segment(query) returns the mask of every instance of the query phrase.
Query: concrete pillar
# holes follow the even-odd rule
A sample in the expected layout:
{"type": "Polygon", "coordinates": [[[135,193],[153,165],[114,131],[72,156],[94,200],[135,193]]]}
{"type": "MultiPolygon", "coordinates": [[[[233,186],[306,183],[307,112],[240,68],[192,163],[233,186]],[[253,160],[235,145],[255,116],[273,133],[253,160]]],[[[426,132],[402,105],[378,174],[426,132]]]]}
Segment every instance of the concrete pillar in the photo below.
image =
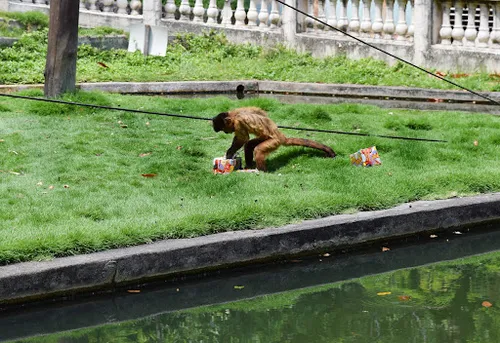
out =
{"type": "MultiPolygon", "coordinates": [[[[296,45],[295,39],[297,31],[297,12],[294,10],[286,6],[283,6],[282,15],[282,25],[284,40],[287,47],[294,49],[296,45]]],[[[296,7],[298,2],[295,0],[285,0],[285,3],[291,6],[296,7]]]]}
{"type": "Polygon", "coordinates": [[[432,42],[432,34],[433,8],[433,0],[415,0],[414,5],[415,17],[414,30],[414,46],[415,52],[413,62],[419,66],[425,67],[426,57],[430,50],[432,42]]]}
{"type": "Polygon", "coordinates": [[[162,13],[162,0],[143,0],[143,24],[153,26],[159,26],[161,21],[162,13]]]}
{"type": "Polygon", "coordinates": [[[0,11],[4,11],[7,12],[9,8],[8,0],[0,0],[0,11]]]}

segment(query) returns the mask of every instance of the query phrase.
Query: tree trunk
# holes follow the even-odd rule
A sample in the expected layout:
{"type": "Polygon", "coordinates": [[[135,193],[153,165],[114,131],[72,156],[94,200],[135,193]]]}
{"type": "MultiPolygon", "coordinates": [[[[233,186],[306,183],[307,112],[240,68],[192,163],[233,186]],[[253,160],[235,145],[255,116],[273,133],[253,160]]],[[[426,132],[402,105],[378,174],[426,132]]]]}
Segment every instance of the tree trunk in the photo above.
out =
{"type": "Polygon", "coordinates": [[[56,97],[66,92],[73,92],[76,87],[76,67],[78,40],[79,0],[50,0],[50,19],[48,39],[48,47],[45,72],[45,82],[44,93],[46,97],[56,97]]]}

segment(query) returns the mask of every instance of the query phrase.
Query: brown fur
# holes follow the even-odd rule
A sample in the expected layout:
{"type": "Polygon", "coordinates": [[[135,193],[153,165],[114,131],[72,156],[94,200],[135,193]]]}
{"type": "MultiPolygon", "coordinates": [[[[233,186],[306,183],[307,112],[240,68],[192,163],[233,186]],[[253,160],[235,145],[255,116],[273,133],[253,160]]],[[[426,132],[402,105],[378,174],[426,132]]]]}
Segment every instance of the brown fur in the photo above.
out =
{"type": "Polygon", "coordinates": [[[231,146],[226,153],[226,158],[232,158],[239,149],[244,146],[246,167],[252,169],[254,162],[254,154],[257,169],[264,171],[266,170],[266,165],[265,160],[267,156],[281,145],[287,146],[292,145],[308,147],[318,149],[324,151],[328,157],[335,157],[335,153],[330,147],[314,141],[300,138],[288,138],[282,133],[274,122],[269,118],[264,110],[256,107],[244,107],[221,113],[212,119],[213,127],[216,132],[223,131],[226,133],[234,133],[234,138],[231,146]],[[255,136],[254,140],[249,138],[251,134],[255,136]]]}

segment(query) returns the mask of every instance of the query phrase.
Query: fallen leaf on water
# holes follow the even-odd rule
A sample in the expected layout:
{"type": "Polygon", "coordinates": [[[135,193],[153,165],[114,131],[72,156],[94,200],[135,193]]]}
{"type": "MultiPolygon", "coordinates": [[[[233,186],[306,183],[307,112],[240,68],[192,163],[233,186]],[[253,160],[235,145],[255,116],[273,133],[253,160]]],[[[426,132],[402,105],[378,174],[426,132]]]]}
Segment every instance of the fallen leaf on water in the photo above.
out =
{"type": "Polygon", "coordinates": [[[493,306],[492,303],[491,303],[488,301],[483,301],[482,304],[482,306],[488,308],[493,306]]]}
{"type": "Polygon", "coordinates": [[[126,291],[129,293],[139,293],[142,291],[134,289],[130,289],[126,291]]]}
{"type": "Polygon", "coordinates": [[[484,302],[480,305],[483,305],[483,307],[490,307],[494,305],[488,301],[482,301],[484,302]]]}
{"type": "Polygon", "coordinates": [[[152,178],[157,176],[157,174],[151,173],[144,173],[146,174],[142,174],[142,176],[148,178],[152,178]]]}
{"type": "Polygon", "coordinates": [[[387,291],[389,292],[378,292],[377,295],[380,296],[384,296],[389,295],[393,292],[387,291]]]}
{"type": "Polygon", "coordinates": [[[239,290],[244,289],[244,286],[239,285],[235,285],[234,288],[234,289],[239,290]]]}
{"type": "Polygon", "coordinates": [[[382,252],[390,251],[390,248],[386,247],[382,247],[382,252]]]}
{"type": "Polygon", "coordinates": [[[398,296],[398,299],[401,301],[409,301],[411,298],[411,296],[403,295],[402,296],[398,296]]]}

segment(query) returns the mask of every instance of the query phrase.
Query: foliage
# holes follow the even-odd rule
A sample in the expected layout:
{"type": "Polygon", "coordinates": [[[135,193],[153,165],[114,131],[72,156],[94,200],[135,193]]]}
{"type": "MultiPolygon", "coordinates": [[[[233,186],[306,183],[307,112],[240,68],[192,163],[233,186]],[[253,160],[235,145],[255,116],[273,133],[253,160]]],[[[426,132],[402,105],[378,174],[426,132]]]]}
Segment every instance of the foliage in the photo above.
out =
{"type": "MultiPolygon", "coordinates": [[[[77,82],[119,81],[166,81],[199,80],[238,80],[245,79],[332,83],[341,83],[453,89],[453,86],[419,71],[407,65],[399,63],[391,66],[383,62],[369,58],[357,60],[350,60],[344,56],[330,57],[322,59],[312,57],[310,53],[298,53],[279,45],[271,48],[264,48],[250,44],[236,44],[229,42],[223,34],[211,31],[198,35],[190,34],[180,35],[168,45],[165,57],[153,56],[146,57],[137,52],[129,53],[123,50],[102,51],[86,46],[79,46],[77,69],[77,82]],[[104,63],[109,68],[102,68],[104,63]]],[[[0,61],[7,61],[0,65],[0,84],[34,83],[43,82],[43,67],[45,63],[45,56],[39,51],[46,51],[46,37],[29,35],[13,47],[0,50],[0,61]],[[18,71],[23,70],[22,76],[18,71]]],[[[475,74],[459,78],[461,84],[475,90],[499,90],[500,86],[496,75],[475,74]]],[[[40,34],[47,35],[47,30],[42,30],[40,34]]],[[[104,34],[109,29],[102,29],[104,34]]]]}
{"type": "MultiPolygon", "coordinates": [[[[497,132],[500,128],[500,118],[488,115],[383,109],[353,104],[329,105],[286,105],[267,98],[253,98],[237,101],[222,97],[202,99],[175,99],[80,92],[64,96],[66,100],[110,106],[209,117],[237,106],[259,106],[269,111],[271,117],[280,124],[290,126],[296,125],[353,132],[445,139],[450,142],[445,144],[400,141],[375,138],[286,131],[288,135],[315,139],[333,147],[338,154],[336,160],[326,159],[314,150],[290,147],[279,149],[268,160],[270,172],[258,175],[237,173],[219,177],[211,174],[211,159],[221,155],[230,144],[231,136],[215,134],[206,121],[195,121],[75,106],[51,104],[0,98],[0,154],[2,158],[0,177],[0,193],[7,195],[0,199],[0,232],[0,264],[83,253],[143,243],[165,238],[190,237],[231,230],[275,226],[300,220],[359,210],[372,210],[390,207],[402,202],[499,191],[500,185],[497,168],[500,149],[497,132]],[[351,167],[348,154],[375,144],[382,157],[383,166],[369,169],[351,167]],[[145,178],[141,174],[156,174],[154,178],[145,178]]],[[[145,58],[136,54],[127,54],[127,58],[145,58]]],[[[41,95],[40,91],[30,91],[22,94],[41,95]]]]}
{"type": "Polygon", "coordinates": [[[0,18],[11,19],[18,21],[28,32],[35,29],[48,28],[49,19],[47,15],[43,13],[38,11],[18,12],[4,12],[0,11],[0,18]]]}

